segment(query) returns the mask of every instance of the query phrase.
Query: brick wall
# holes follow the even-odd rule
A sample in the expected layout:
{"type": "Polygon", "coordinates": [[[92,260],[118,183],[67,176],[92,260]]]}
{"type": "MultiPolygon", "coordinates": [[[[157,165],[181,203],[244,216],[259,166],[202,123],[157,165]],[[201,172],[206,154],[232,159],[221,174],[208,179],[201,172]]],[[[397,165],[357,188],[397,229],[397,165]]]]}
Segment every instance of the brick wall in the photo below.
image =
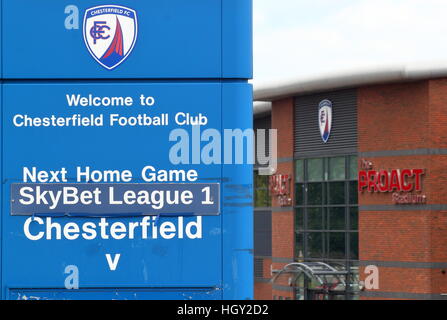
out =
{"type": "Polygon", "coordinates": [[[272,109],[272,128],[278,130],[278,158],[286,158],[293,157],[294,149],[294,137],[293,133],[294,129],[294,98],[288,98],[286,99],[280,100],[273,102],[272,109]]]}
{"type": "Polygon", "coordinates": [[[385,150],[394,150],[426,148],[429,141],[428,102],[428,82],[416,82],[412,83],[393,85],[386,85],[358,88],[358,118],[359,152],[385,150]]]}
{"type": "MultiPolygon", "coordinates": [[[[416,206],[408,205],[397,206],[393,204],[390,193],[382,194],[364,192],[359,195],[359,205],[361,206],[359,230],[360,260],[362,265],[373,262],[378,264],[380,285],[379,290],[367,290],[364,294],[364,299],[377,298],[403,298],[416,299],[441,298],[440,293],[447,293],[447,276],[443,272],[443,268],[447,261],[447,217],[446,212],[433,210],[433,205],[447,205],[447,156],[439,154],[439,149],[447,148],[447,79],[434,80],[400,84],[365,87],[358,90],[359,132],[359,152],[369,155],[364,159],[372,161],[376,169],[397,169],[418,168],[427,169],[423,181],[423,192],[428,198],[427,205],[416,206]],[[368,209],[379,206],[382,210],[368,209]]],[[[361,280],[365,276],[361,267],[361,280]]]]}
{"type": "MultiPolygon", "coordinates": [[[[294,215],[293,208],[281,208],[275,196],[272,199],[272,260],[268,261],[268,273],[264,276],[270,278],[270,266],[274,269],[280,269],[287,263],[279,263],[271,261],[288,259],[292,261],[294,257],[294,215]]],[[[293,98],[289,98],[284,100],[274,101],[272,109],[272,129],[278,129],[278,157],[281,161],[278,165],[278,169],[276,174],[289,174],[293,176],[294,172],[293,156],[294,150],[293,131],[294,133],[294,120],[293,113],[294,109],[293,98]],[[284,158],[289,160],[284,162],[284,158]]],[[[273,287],[271,283],[255,283],[255,299],[264,299],[276,297],[281,297],[290,299],[294,298],[292,288],[288,286],[287,280],[281,278],[273,287]]],[[[292,180],[291,187],[291,193],[292,199],[294,194],[294,184],[292,180]]]]}

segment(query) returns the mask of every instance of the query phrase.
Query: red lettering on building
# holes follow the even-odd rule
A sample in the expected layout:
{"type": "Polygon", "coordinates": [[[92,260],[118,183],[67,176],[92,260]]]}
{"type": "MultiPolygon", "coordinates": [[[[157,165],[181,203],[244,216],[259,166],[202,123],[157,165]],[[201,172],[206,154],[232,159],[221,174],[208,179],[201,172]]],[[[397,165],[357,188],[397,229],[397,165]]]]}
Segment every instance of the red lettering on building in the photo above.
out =
{"type": "Polygon", "coordinates": [[[372,162],[365,160],[361,160],[360,165],[361,169],[358,174],[358,191],[362,193],[366,191],[372,193],[393,193],[392,197],[395,204],[422,204],[426,203],[427,199],[426,195],[418,194],[411,194],[412,191],[421,192],[422,190],[422,177],[425,173],[425,169],[405,169],[379,170],[381,171],[374,170],[372,162]]]}
{"type": "Polygon", "coordinates": [[[280,175],[276,175],[270,176],[269,186],[270,191],[270,195],[276,196],[278,201],[279,205],[283,207],[292,205],[291,192],[291,175],[284,175],[278,174],[280,175]]]}

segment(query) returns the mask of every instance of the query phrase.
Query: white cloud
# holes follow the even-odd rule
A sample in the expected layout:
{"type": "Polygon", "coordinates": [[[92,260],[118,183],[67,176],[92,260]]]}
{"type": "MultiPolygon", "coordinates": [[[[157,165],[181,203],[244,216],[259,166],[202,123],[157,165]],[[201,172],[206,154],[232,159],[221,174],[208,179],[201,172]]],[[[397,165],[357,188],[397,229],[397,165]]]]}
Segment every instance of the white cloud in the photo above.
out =
{"type": "Polygon", "coordinates": [[[255,52],[255,83],[304,75],[310,75],[330,71],[370,65],[404,63],[415,61],[447,60],[447,0],[313,0],[254,0],[255,12],[255,52]]]}

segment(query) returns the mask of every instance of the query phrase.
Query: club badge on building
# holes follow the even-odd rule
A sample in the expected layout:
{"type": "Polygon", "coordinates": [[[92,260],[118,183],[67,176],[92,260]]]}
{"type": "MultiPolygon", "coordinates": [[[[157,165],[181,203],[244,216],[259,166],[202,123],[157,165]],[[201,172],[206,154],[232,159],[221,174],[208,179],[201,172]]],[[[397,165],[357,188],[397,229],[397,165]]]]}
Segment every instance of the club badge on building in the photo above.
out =
{"type": "Polygon", "coordinates": [[[319,121],[319,125],[321,137],[324,143],[327,143],[330,137],[332,126],[332,102],[329,100],[324,100],[320,102],[319,107],[319,111],[318,115],[319,121]]]}
{"type": "Polygon", "coordinates": [[[87,9],[85,13],[83,27],[84,41],[90,53],[97,62],[104,67],[110,70],[114,69],[127,59],[132,51],[136,43],[138,28],[136,11],[127,7],[112,5],[103,5],[94,7],[87,9]]]}

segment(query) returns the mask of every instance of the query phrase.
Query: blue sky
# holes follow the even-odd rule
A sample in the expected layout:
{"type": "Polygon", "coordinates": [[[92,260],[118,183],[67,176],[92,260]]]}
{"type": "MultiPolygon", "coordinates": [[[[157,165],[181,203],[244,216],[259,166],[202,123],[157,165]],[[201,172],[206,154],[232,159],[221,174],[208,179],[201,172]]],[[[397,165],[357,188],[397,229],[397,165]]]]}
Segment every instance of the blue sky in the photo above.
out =
{"type": "Polygon", "coordinates": [[[255,74],[254,83],[262,83],[296,77],[309,76],[361,67],[427,62],[447,61],[447,0],[254,0],[254,52],[255,74]]]}

